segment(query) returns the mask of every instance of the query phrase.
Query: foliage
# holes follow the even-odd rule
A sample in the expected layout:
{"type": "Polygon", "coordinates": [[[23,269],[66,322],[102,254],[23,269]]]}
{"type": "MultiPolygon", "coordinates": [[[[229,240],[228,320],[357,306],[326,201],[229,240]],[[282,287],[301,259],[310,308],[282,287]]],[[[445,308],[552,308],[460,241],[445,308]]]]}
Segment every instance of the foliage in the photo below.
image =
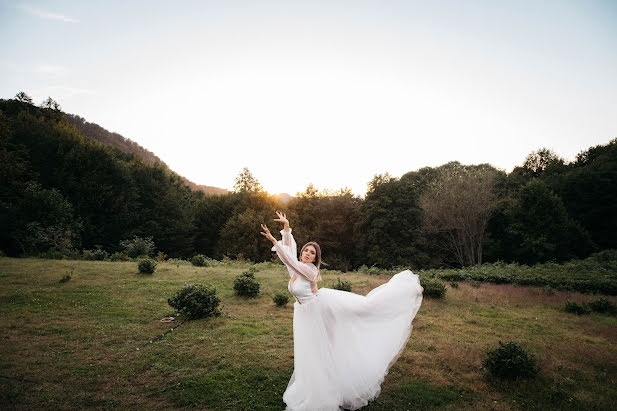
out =
{"type": "Polygon", "coordinates": [[[128,261],[129,259],[129,257],[125,254],[121,252],[114,252],[109,257],[111,261],[128,261]]]}
{"type": "Polygon", "coordinates": [[[617,307],[605,298],[598,298],[600,299],[588,301],[587,305],[591,311],[600,313],[617,314],[617,307]]]}
{"type": "Polygon", "coordinates": [[[584,260],[573,260],[563,264],[559,264],[551,262],[529,266],[512,263],[508,264],[503,262],[487,263],[481,265],[459,269],[433,269],[420,271],[422,276],[449,281],[475,281],[499,284],[511,284],[541,286],[542,287],[549,286],[555,289],[574,290],[589,293],[599,293],[609,295],[617,295],[617,250],[606,250],[599,253],[594,254],[584,260]]]}
{"type": "Polygon", "coordinates": [[[233,286],[236,295],[248,298],[255,298],[259,295],[260,289],[260,284],[255,278],[254,274],[250,271],[246,271],[241,274],[235,278],[233,286]]]}
{"type": "Polygon", "coordinates": [[[67,272],[59,281],[60,283],[64,283],[69,281],[72,279],[73,269],[69,270],[71,271],[67,271],[67,272]]]}
{"type": "Polygon", "coordinates": [[[352,286],[351,281],[345,280],[341,280],[338,276],[337,281],[333,284],[332,288],[338,290],[350,292],[352,291],[352,286]]]}
{"type": "Polygon", "coordinates": [[[524,263],[544,262],[550,260],[565,261],[578,256],[572,250],[580,250],[579,255],[586,255],[593,247],[589,234],[578,224],[570,218],[560,197],[553,192],[540,180],[532,180],[520,189],[519,198],[505,211],[509,222],[506,231],[515,249],[510,252],[515,260],[524,263]]]}
{"type": "Polygon", "coordinates": [[[207,286],[196,284],[186,284],[183,288],[176,293],[176,295],[168,299],[168,304],[186,317],[187,319],[191,320],[221,315],[218,307],[220,300],[216,294],[216,289],[212,286],[207,286]]]}
{"type": "Polygon", "coordinates": [[[360,207],[360,214],[358,220],[358,232],[352,237],[356,244],[357,254],[355,260],[359,264],[373,265],[385,268],[391,268],[395,266],[408,266],[418,262],[424,263],[427,259],[421,247],[422,243],[422,218],[421,209],[418,202],[420,194],[417,181],[408,176],[399,180],[386,176],[377,175],[369,185],[370,189],[360,207]]]}
{"type": "Polygon", "coordinates": [[[288,294],[280,292],[276,293],[273,297],[273,302],[279,307],[283,307],[288,304],[289,300],[288,294]]]}
{"type": "Polygon", "coordinates": [[[206,259],[202,254],[197,254],[191,258],[191,264],[194,266],[200,267],[207,266],[206,259]]]}
{"type": "Polygon", "coordinates": [[[570,301],[567,301],[565,305],[565,311],[571,313],[579,315],[589,314],[591,311],[587,305],[583,304],[579,305],[578,303],[570,301]]]}
{"type": "Polygon", "coordinates": [[[108,252],[104,250],[99,246],[98,246],[91,250],[83,250],[82,255],[84,260],[91,260],[102,261],[108,258],[109,254],[108,252]]]}
{"type": "Polygon", "coordinates": [[[456,282],[450,282],[450,287],[453,288],[457,288],[457,289],[459,288],[459,284],[456,282]]]}
{"type": "Polygon", "coordinates": [[[487,350],[486,356],[483,362],[483,367],[487,370],[488,376],[500,379],[509,379],[530,378],[536,376],[539,370],[536,366],[534,354],[528,353],[522,346],[514,342],[503,342],[499,341],[499,347],[492,350],[487,350]]]}
{"type": "Polygon", "coordinates": [[[138,269],[140,273],[149,274],[153,274],[155,271],[157,264],[156,260],[149,258],[142,258],[138,263],[138,269]]]}
{"type": "Polygon", "coordinates": [[[234,188],[234,192],[241,193],[255,193],[263,191],[263,187],[259,182],[246,167],[245,167],[235,179],[234,188]]]}
{"type": "Polygon", "coordinates": [[[445,297],[447,290],[446,286],[439,280],[425,277],[420,275],[420,282],[422,287],[424,288],[423,295],[427,297],[443,299],[445,297]]]}
{"type": "Polygon", "coordinates": [[[440,167],[438,176],[429,183],[419,201],[423,211],[424,226],[428,233],[440,233],[448,250],[453,255],[460,266],[481,264],[483,257],[483,242],[488,223],[496,204],[497,198],[495,187],[499,171],[488,165],[466,166],[453,162],[440,167]]]}
{"type": "Polygon", "coordinates": [[[131,258],[135,258],[143,256],[150,256],[154,253],[155,245],[151,237],[147,237],[143,238],[135,235],[132,239],[128,239],[120,241],[120,246],[126,255],[131,258]]]}

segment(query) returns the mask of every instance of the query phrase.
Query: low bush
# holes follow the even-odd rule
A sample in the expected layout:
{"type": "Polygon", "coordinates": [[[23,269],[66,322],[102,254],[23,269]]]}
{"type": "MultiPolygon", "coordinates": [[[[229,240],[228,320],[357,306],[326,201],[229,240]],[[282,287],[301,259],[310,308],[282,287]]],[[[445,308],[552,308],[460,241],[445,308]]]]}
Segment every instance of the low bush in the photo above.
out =
{"type": "Polygon", "coordinates": [[[350,281],[346,280],[341,280],[339,276],[336,281],[333,285],[333,289],[344,291],[351,292],[352,288],[352,285],[350,281]]]}
{"type": "Polygon", "coordinates": [[[72,268],[69,272],[68,270],[67,273],[60,279],[60,283],[64,283],[70,281],[72,277],[73,272],[72,268]]]}
{"type": "Polygon", "coordinates": [[[589,309],[595,312],[613,314],[617,313],[617,307],[605,298],[600,298],[600,299],[589,301],[587,305],[589,309]]]}
{"type": "Polygon", "coordinates": [[[451,282],[450,285],[453,288],[459,288],[459,284],[456,282],[451,282]]]}
{"type": "Polygon", "coordinates": [[[565,305],[565,311],[571,313],[579,315],[589,314],[590,313],[590,309],[584,304],[579,305],[578,303],[570,301],[567,301],[565,305]]]}
{"type": "Polygon", "coordinates": [[[89,250],[83,250],[82,254],[84,259],[87,260],[98,261],[102,261],[108,258],[109,254],[99,246],[98,245],[95,249],[89,250]]]}
{"type": "Polygon", "coordinates": [[[182,289],[178,291],[176,295],[168,299],[168,304],[173,308],[190,320],[203,318],[221,315],[218,307],[220,300],[216,294],[216,288],[209,286],[186,284],[182,289]]]}
{"type": "Polygon", "coordinates": [[[128,261],[129,259],[129,257],[125,254],[121,252],[115,252],[110,256],[110,260],[115,262],[120,261],[128,261]]]}
{"type": "Polygon", "coordinates": [[[205,256],[201,254],[197,254],[191,258],[191,263],[193,266],[202,267],[206,265],[206,260],[205,256]]]}
{"type": "Polygon", "coordinates": [[[436,298],[445,298],[446,292],[447,291],[446,287],[440,280],[436,279],[428,278],[424,277],[420,277],[420,281],[421,285],[424,289],[423,295],[427,297],[436,298]]]}
{"type": "Polygon", "coordinates": [[[281,307],[285,306],[289,302],[289,298],[287,294],[281,292],[277,293],[273,296],[273,302],[277,305],[275,306],[281,307]]]}
{"type": "Polygon", "coordinates": [[[148,258],[142,258],[138,263],[138,268],[140,273],[149,274],[153,274],[155,271],[157,264],[157,263],[154,259],[148,258]]]}
{"type": "Polygon", "coordinates": [[[247,298],[253,298],[257,297],[260,291],[260,286],[259,282],[255,279],[254,274],[250,271],[246,271],[241,274],[235,278],[233,287],[236,295],[241,296],[247,298]]]}
{"type": "Polygon", "coordinates": [[[483,362],[483,366],[487,373],[487,376],[502,379],[509,379],[530,378],[535,376],[538,372],[533,354],[529,353],[522,347],[518,344],[514,342],[503,342],[499,341],[499,347],[493,350],[487,350],[486,356],[483,362]]]}
{"type": "Polygon", "coordinates": [[[125,254],[131,258],[135,258],[143,256],[149,256],[153,255],[155,247],[152,237],[148,237],[144,238],[136,236],[132,239],[128,239],[120,241],[120,246],[123,250],[125,254]]]}

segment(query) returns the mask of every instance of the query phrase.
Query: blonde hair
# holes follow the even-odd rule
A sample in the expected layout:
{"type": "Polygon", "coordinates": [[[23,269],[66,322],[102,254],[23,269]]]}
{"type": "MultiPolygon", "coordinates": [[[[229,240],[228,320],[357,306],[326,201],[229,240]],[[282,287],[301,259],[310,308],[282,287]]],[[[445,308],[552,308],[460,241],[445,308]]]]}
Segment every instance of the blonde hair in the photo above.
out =
{"type": "Polygon", "coordinates": [[[307,243],[302,247],[302,248],[300,252],[301,256],[303,251],[304,251],[306,247],[311,246],[315,249],[316,253],[314,262],[312,263],[317,267],[318,273],[318,275],[316,281],[320,281],[322,280],[321,276],[319,272],[320,266],[322,262],[321,257],[321,249],[318,243],[312,241],[307,243]]]}

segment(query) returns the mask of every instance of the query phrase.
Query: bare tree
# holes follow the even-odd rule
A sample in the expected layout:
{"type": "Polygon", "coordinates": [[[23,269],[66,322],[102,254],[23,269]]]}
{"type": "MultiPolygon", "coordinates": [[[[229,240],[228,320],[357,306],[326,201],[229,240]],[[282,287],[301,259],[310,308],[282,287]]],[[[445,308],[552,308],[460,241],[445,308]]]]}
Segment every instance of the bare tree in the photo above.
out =
{"type": "Polygon", "coordinates": [[[467,166],[454,162],[444,165],[438,177],[430,183],[420,199],[420,205],[423,210],[423,218],[426,231],[430,233],[442,233],[448,241],[442,246],[452,253],[461,266],[468,266],[482,263],[482,245],[486,229],[497,199],[494,189],[499,171],[489,165],[467,166]]]}

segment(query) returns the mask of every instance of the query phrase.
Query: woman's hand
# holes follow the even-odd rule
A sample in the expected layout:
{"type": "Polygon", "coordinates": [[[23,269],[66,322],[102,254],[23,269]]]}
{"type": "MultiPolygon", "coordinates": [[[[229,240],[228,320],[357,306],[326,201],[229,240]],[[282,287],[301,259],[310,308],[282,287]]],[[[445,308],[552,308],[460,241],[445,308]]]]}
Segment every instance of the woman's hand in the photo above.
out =
{"type": "Polygon", "coordinates": [[[276,212],[276,213],[279,218],[273,220],[275,221],[282,222],[284,225],[284,229],[285,231],[289,231],[290,226],[289,223],[288,219],[287,219],[285,214],[281,212],[277,211],[276,212]]]}
{"type": "Polygon", "coordinates": [[[275,245],[277,244],[277,240],[273,237],[268,228],[265,224],[261,224],[261,227],[263,231],[260,233],[263,235],[275,245]]]}

